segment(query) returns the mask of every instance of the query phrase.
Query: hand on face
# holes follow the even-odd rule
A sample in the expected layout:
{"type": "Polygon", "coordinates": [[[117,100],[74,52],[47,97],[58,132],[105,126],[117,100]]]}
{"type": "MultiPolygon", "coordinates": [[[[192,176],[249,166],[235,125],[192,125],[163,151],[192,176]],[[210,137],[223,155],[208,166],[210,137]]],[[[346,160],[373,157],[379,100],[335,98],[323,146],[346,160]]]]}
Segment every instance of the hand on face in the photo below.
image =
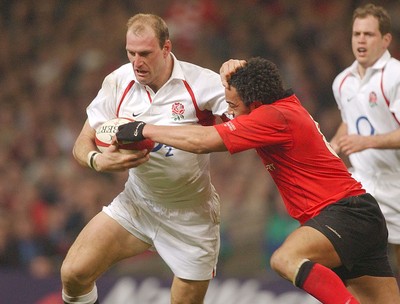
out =
{"type": "Polygon", "coordinates": [[[235,72],[238,68],[243,66],[247,63],[246,62],[245,60],[231,59],[223,63],[223,64],[220,69],[220,73],[221,81],[225,88],[229,88],[228,80],[231,74],[235,72]]]}

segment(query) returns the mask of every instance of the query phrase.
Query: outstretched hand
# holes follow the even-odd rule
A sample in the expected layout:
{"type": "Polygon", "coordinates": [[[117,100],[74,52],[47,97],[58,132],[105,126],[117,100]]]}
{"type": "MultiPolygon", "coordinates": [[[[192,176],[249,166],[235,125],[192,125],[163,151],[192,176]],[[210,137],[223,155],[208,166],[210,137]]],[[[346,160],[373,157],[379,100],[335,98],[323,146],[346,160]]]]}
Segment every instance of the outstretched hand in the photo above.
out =
{"type": "Polygon", "coordinates": [[[223,85],[225,88],[229,88],[229,86],[228,81],[230,77],[238,68],[242,67],[246,64],[246,60],[231,59],[223,63],[220,69],[220,73],[221,81],[223,85]]]}
{"type": "Polygon", "coordinates": [[[134,121],[129,123],[122,125],[118,127],[118,131],[116,134],[117,141],[118,143],[127,142],[136,142],[140,141],[144,139],[143,133],[143,129],[146,123],[142,121],[134,121]]]}

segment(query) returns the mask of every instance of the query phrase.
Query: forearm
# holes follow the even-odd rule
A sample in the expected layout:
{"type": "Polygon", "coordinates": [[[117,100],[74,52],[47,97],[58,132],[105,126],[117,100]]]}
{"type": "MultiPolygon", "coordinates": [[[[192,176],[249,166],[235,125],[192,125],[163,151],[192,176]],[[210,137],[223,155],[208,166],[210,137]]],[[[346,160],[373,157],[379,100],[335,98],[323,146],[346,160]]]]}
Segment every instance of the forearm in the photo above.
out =
{"type": "Polygon", "coordinates": [[[179,149],[194,153],[200,154],[212,152],[225,151],[227,150],[221,138],[215,128],[211,126],[206,127],[200,126],[157,126],[146,124],[143,130],[143,136],[157,142],[172,146],[179,149]]]}
{"type": "Polygon", "coordinates": [[[342,124],[333,138],[332,137],[331,144],[332,148],[334,149],[336,153],[342,153],[346,155],[362,151],[366,149],[400,149],[400,129],[385,134],[381,134],[365,136],[356,134],[347,134],[347,128],[346,124],[342,124]]]}
{"type": "Polygon", "coordinates": [[[74,157],[80,165],[87,167],[89,167],[88,162],[88,153],[91,151],[96,151],[98,150],[94,143],[90,143],[90,142],[79,137],[75,143],[74,147],[73,148],[73,155],[74,157]]]}
{"type": "Polygon", "coordinates": [[[73,155],[74,157],[80,165],[87,167],[89,167],[88,160],[88,153],[91,151],[96,151],[98,150],[95,144],[94,137],[94,132],[95,132],[90,126],[87,121],[86,121],[74,145],[73,150],[73,155]]]}
{"type": "Polygon", "coordinates": [[[396,129],[398,130],[389,133],[376,135],[368,136],[368,146],[369,148],[380,149],[400,149],[400,129],[396,129]]]}

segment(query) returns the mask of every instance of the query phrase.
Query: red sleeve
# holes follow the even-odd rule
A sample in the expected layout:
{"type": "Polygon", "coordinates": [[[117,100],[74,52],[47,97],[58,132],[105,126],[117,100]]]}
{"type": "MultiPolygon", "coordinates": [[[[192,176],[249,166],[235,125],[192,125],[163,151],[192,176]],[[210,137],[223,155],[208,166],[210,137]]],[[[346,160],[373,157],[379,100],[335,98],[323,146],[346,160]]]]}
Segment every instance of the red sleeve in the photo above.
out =
{"type": "Polygon", "coordinates": [[[284,147],[285,145],[289,147],[292,141],[292,134],[288,130],[288,126],[284,117],[281,112],[271,105],[264,105],[261,108],[253,111],[247,115],[242,115],[230,121],[214,126],[223,140],[225,145],[230,153],[235,153],[250,149],[279,144],[284,147]]]}

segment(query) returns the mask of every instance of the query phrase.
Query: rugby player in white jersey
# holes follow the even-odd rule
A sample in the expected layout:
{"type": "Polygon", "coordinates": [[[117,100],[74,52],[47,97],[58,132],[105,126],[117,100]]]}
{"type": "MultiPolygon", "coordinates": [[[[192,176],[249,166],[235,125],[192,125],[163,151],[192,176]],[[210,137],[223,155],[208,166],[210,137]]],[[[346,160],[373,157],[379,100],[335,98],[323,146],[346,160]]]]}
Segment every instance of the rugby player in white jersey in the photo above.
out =
{"type": "Polygon", "coordinates": [[[366,190],[376,198],[385,217],[389,233],[388,242],[393,245],[398,268],[400,264],[400,102],[400,62],[391,56],[388,49],[392,39],[390,17],[384,8],[370,4],[355,9],[353,16],[352,39],[352,48],[355,59],[354,63],[339,74],[333,82],[333,92],[342,116],[342,122],[330,143],[336,152],[348,156],[352,167],[353,176],[361,182],[366,190]]]}
{"type": "Polygon", "coordinates": [[[171,290],[171,304],[202,304],[210,281],[215,274],[220,242],[219,233],[219,198],[210,180],[209,155],[196,155],[158,143],[150,153],[143,151],[132,154],[123,154],[113,144],[101,154],[95,147],[95,129],[105,122],[116,117],[132,118],[155,124],[172,125],[213,125],[217,116],[224,117],[228,107],[225,101],[224,90],[218,73],[177,59],[171,52],[172,47],[167,26],[163,20],[156,15],[136,14],[127,23],[126,48],[129,61],[106,77],[99,93],[87,108],[87,119],[74,147],[74,156],[80,164],[102,172],[129,170],[129,177],[122,192],[87,224],[70,249],[63,263],[61,270],[64,303],[91,304],[99,302],[95,281],[115,263],[123,259],[135,256],[149,250],[156,250],[174,274],[171,290]]]}

